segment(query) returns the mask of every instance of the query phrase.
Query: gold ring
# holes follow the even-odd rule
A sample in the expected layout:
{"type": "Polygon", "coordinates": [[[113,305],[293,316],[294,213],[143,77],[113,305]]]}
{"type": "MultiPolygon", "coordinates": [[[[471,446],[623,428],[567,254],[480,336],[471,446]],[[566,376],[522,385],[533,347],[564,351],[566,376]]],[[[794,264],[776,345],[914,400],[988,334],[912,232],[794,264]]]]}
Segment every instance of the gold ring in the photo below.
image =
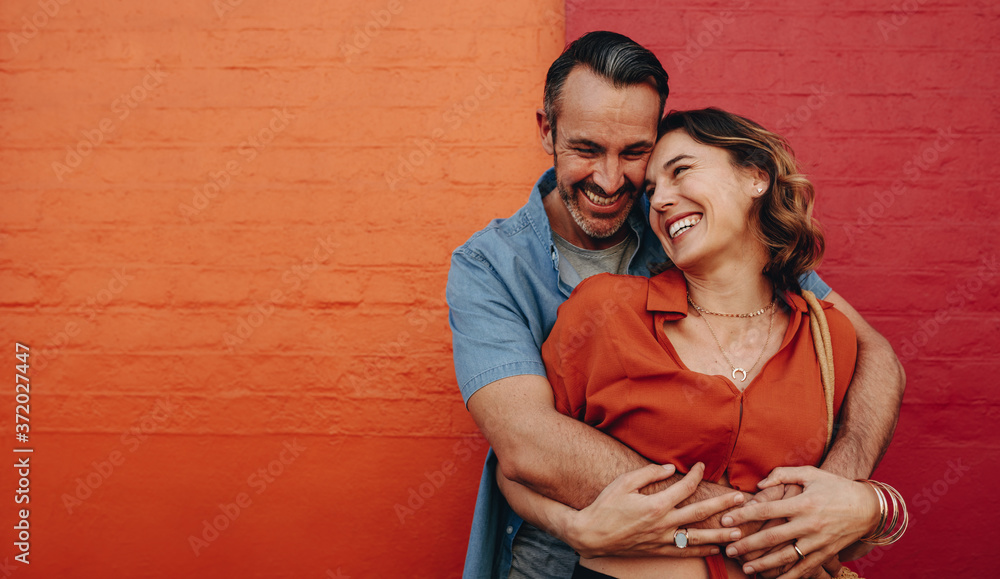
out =
{"type": "Polygon", "coordinates": [[[796,543],[793,543],[793,548],[796,552],[798,556],[800,561],[804,559],[805,555],[801,552],[796,543]]]}
{"type": "Polygon", "coordinates": [[[676,547],[682,549],[688,546],[689,542],[686,530],[681,529],[677,529],[674,534],[674,543],[676,547]]]}

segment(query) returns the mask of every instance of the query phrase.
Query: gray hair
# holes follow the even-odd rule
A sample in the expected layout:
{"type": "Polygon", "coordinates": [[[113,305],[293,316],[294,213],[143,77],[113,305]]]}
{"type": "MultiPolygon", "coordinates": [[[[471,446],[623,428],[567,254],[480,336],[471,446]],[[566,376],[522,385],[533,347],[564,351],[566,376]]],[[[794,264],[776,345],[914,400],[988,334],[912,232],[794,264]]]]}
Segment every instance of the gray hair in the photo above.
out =
{"type": "Polygon", "coordinates": [[[658,118],[662,116],[668,92],[668,75],[655,55],[650,51],[624,35],[607,31],[597,31],[588,33],[571,43],[549,68],[544,89],[544,112],[554,132],[557,118],[560,111],[562,88],[570,72],[578,65],[586,66],[595,73],[611,82],[614,87],[619,88],[646,83],[652,81],[660,95],[660,108],[658,118]]]}

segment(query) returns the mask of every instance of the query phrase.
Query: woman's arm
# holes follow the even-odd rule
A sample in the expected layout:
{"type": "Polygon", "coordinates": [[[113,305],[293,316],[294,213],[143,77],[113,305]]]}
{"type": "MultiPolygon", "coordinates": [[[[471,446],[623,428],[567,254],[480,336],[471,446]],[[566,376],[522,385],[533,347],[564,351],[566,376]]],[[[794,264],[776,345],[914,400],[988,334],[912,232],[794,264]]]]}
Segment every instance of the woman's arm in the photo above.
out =
{"type": "Polygon", "coordinates": [[[497,469],[497,483],[512,508],[524,519],[564,541],[585,558],[604,556],[640,550],[643,556],[702,557],[719,552],[718,544],[738,539],[742,535],[738,529],[687,529],[688,525],[740,504],[745,500],[742,492],[729,493],[677,508],[679,503],[694,493],[704,472],[704,465],[699,463],[678,482],[659,492],[647,495],[638,490],[674,474],[674,465],[651,465],[621,475],[605,488],[591,505],[579,511],[543,496],[504,477],[501,471],[497,469]],[[670,544],[677,528],[685,528],[690,545],[682,549],[670,544]]]}

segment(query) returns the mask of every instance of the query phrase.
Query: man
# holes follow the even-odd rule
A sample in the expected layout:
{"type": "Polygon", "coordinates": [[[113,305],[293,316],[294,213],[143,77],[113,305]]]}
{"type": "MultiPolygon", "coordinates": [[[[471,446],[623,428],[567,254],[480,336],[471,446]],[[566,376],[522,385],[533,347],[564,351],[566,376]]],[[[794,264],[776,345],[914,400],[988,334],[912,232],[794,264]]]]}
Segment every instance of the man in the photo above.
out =
{"type": "MultiPolygon", "coordinates": [[[[543,149],[553,156],[554,166],[539,179],[525,206],[509,219],[495,221],[454,252],[447,290],[457,378],[468,409],[493,448],[484,469],[465,569],[465,577],[570,577],[577,556],[568,546],[511,513],[494,482],[497,464],[507,478],[572,507],[582,510],[619,475],[647,466],[649,462],[609,436],[556,412],[539,351],[555,320],[557,308],[584,277],[602,272],[650,276],[648,264],[666,261],[661,246],[647,226],[648,207],[640,193],[667,94],[667,75],[654,55],[625,36],[597,31],[575,40],[553,64],[546,78],[544,109],[536,113],[543,149]]],[[[888,343],[813,273],[800,283],[845,312],[856,326],[860,357],[837,438],[822,467],[849,478],[868,478],[892,437],[904,383],[902,371],[888,343]]],[[[704,555],[708,547],[680,550],[666,538],[653,545],[630,536],[603,546],[604,555],[704,555]]],[[[703,481],[691,500],[718,495],[731,489],[703,481]]],[[[677,474],[652,491],[672,484],[681,478],[677,474]]],[[[719,527],[718,516],[707,524],[719,527]]]]}

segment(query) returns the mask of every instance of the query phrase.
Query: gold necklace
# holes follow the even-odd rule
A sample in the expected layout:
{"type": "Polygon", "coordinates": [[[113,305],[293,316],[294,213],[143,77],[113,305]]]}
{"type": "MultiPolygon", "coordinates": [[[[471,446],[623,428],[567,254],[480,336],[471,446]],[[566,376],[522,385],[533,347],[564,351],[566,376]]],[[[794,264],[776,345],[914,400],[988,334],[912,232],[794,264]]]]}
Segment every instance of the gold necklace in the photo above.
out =
{"type": "Polygon", "coordinates": [[[744,318],[751,318],[759,315],[763,313],[775,304],[773,297],[769,305],[762,308],[754,312],[739,314],[721,313],[709,311],[702,308],[693,302],[688,293],[688,302],[700,313],[725,317],[744,318]]]}
{"type": "MultiPolygon", "coordinates": [[[[745,382],[749,372],[752,372],[761,359],[768,346],[771,331],[773,324],[773,314],[775,301],[773,297],[771,303],[760,311],[749,314],[712,314],[733,317],[752,317],[758,315],[764,311],[770,310],[769,325],[764,345],[760,353],[749,371],[735,365],[730,359],[713,329],[706,316],[702,316],[726,361],[732,367],[732,377],[734,381],[737,379],[737,373],[743,373],[740,382],[745,382]]],[[[689,303],[700,313],[702,313],[702,309],[694,303],[688,294],[687,298],[689,303]]],[[[713,313],[707,311],[703,313],[713,313]]]]}

